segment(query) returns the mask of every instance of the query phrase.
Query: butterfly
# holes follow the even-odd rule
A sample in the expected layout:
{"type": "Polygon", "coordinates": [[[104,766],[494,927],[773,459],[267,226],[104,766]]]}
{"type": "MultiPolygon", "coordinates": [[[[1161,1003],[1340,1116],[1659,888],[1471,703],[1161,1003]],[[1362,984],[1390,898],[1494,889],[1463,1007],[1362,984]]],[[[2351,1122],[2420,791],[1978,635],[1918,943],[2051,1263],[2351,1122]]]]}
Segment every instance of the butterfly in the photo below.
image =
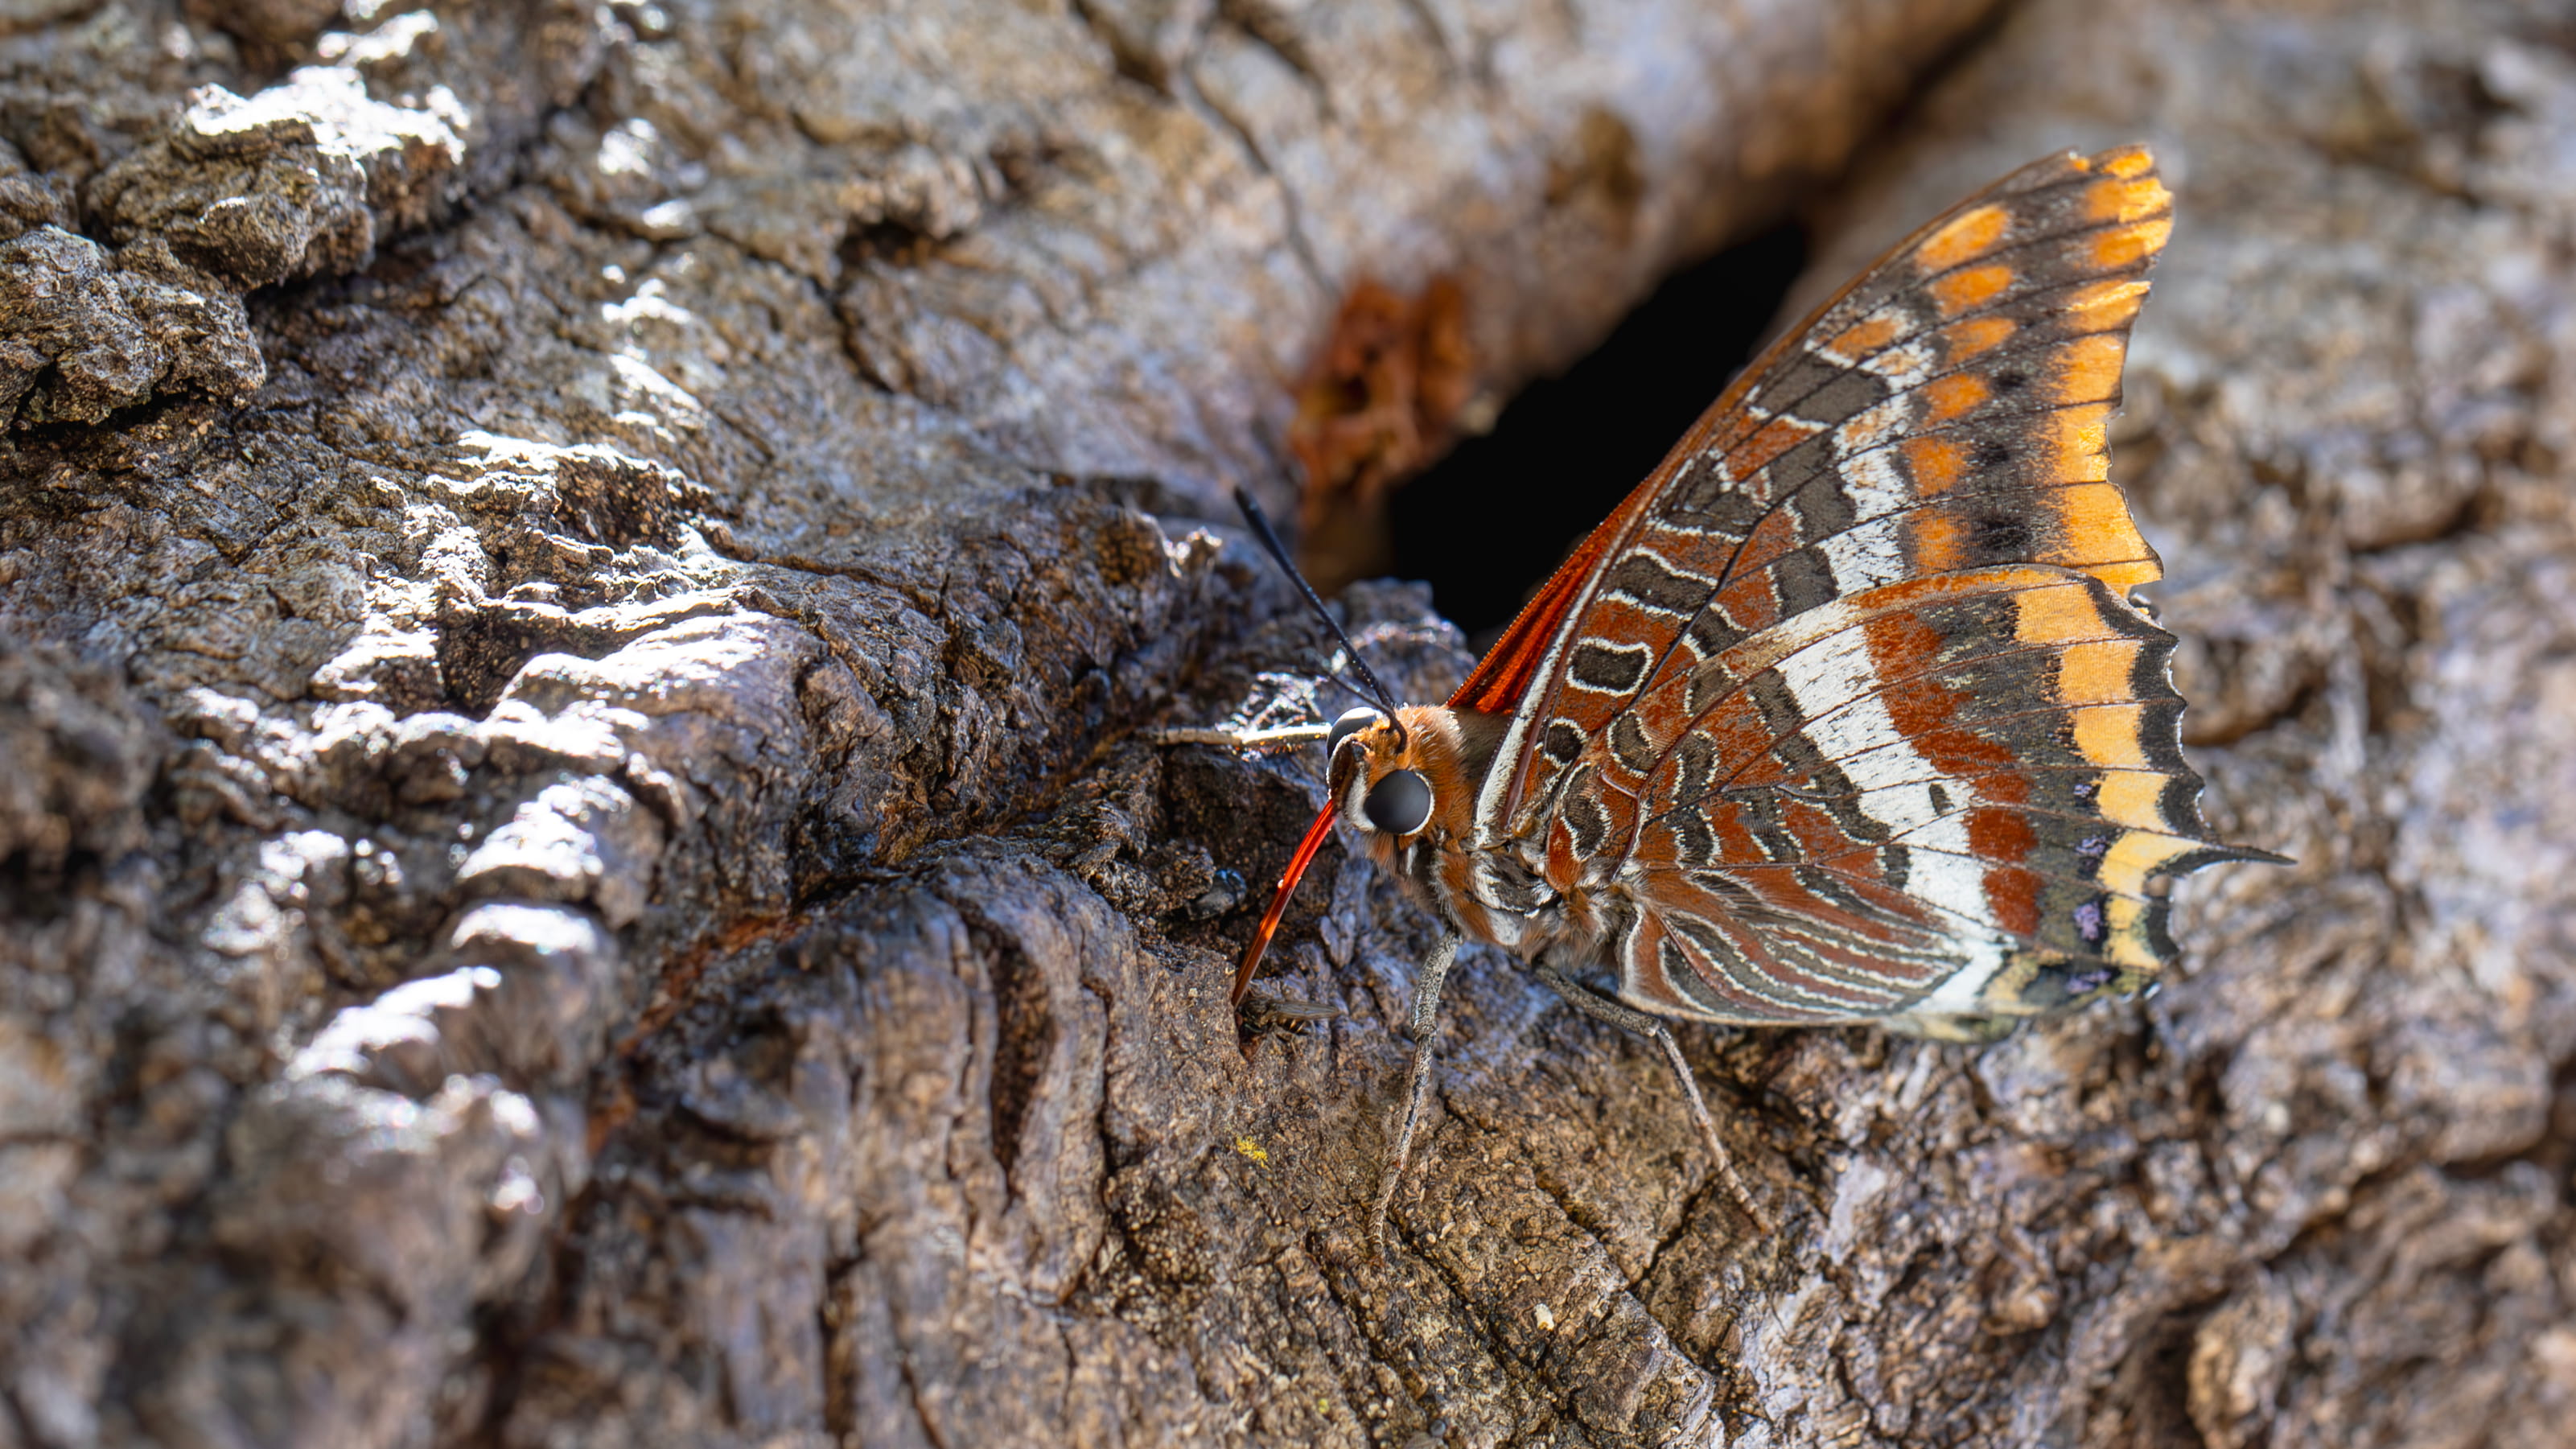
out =
{"type": "MultiPolygon", "coordinates": [[[[1627,499],[1574,550],[1443,706],[1399,706],[1342,642],[1377,702],[1326,727],[1327,802],[1295,852],[1236,974],[1240,1004],[1301,875],[1339,825],[1437,917],[1442,933],[1417,975],[1411,1091],[1369,1228],[1378,1245],[1427,1097],[1441,983],[1464,941],[1503,947],[1584,1014],[1648,1035],[1663,1050],[1736,1203],[1758,1224],[1668,1022],[1780,1025],[1869,1023],[1924,1036],[1986,1040],[2024,1017],[2138,989],[2176,959],[2163,881],[2221,861],[2283,858],[2218,842],[2202,818],[2167,666],[2176,641],[2130,591],[2162,574],[2108,470],[2107,438],[2131,329],[2171,226],[2171,200],[2145,148],[2046,158],[2007,176],[1917,231],[1750,364],[1627,499]]],[[[1283,546],[1246,498],[1256,535],[1295,577],[1283,546]]]]}

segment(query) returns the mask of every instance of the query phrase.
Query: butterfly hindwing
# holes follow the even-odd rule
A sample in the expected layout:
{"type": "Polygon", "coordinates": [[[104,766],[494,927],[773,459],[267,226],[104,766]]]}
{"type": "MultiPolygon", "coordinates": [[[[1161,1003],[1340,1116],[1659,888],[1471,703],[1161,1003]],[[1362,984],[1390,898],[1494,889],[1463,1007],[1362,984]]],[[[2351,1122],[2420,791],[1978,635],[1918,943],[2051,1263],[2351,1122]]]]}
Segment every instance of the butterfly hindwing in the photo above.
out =
{"type": "MultiPolygon", "coordinates": [[[[2174,640],[2092,576],[2045,566],[2002,566],[1875,589],[1736,649],[1641,699],[1632,714],[1667,717],[1681,743],[1658,762],[1625,815],[1612,791],[1603,834],[1627,832],[1635,844],[1621,861],[1587,856],[1578,888],[1614,888],[1635,906],[1635,924],[1620,953],[1624,989],[1634,1003],[1667,1013],[1737,1020],[1803,1020],[1915,1010],[2003,1013],[2041,1009],[2154,972],[2173,958],[2157,877],[2243,854],[2211,842],[2176,735],[2181,703],[2165,675],[2174,640]],[[1764,950],[1706,949],[1716,915],[1752,920],[1764,950]],[[1824,999],[1796,984],[1830,978],[1842,994],[1824,999]],[[1845,964],[1814,946],[1844,947],[1845,964]]],[[[1578,763],[1575,779],[1602,771],[1596,756],[1578,763]]]]}

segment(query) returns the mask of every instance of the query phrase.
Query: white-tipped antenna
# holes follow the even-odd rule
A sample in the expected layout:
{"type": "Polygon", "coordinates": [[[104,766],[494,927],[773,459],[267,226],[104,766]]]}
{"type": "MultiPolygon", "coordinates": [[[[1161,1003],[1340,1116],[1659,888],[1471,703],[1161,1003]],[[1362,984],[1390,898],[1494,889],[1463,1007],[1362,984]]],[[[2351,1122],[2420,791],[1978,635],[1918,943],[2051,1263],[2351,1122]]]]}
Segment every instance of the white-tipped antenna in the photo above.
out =
{"type": "Polygon", "coordinates": [[[1248,491],[1238,485],[1232,492],[1257,541],[1272,556],[1341,645],[1353,671],[1377,699],[1385,718],[1396,727],[1400,748],[1409,746],[1409,735],[1397,715],[1396,700],[1368,667],[1359,651],[1294,564],[1267,517],[1248,491]]]}

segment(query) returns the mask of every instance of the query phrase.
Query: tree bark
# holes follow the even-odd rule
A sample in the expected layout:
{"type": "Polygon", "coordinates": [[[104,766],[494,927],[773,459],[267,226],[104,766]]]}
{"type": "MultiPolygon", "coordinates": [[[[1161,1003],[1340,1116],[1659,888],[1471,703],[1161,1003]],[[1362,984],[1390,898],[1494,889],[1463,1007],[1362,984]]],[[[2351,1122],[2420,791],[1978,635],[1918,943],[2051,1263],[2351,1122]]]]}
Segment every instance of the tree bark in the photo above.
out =
{"type": "MultiPolygon", "coordinates": [[[[2576,65],[2547,7],[2453,0],[2369,8],[2023,5],[1863,151],[1890,104],[1983,17],[1982,0],[1613,9],[1098,0],[1066,5],[440,4],[348,23],[305,0],[32,0],[0,20],[0,965],[0,1444],[2139,1444],[2552,1443],[2576,1403],[2576,994],[2566,882],[2576,808],[2571,211],[2576,65]],[[1572,1016],[1498,952],[1464,952],[1449,988],[1436,1107],[1381,1262],[1362,1245],[1429,923],[1368,866],[1328,848],[1274,955],[1280,986],[1342,1016],[1243,1050],[1224,998],[1233,955],[1314,805],[1311,762],[1148,744],[1138,732],[1298,699],[1324,651],[1223,502],[1234,482],[1287,506],[1290,388],[1349,289],[1459,278],[1479,385],[1499,395],[1579,354],[1659,277],[1864,159],[1820,217],[1819,287],[1977,183],[2053,147],[2155,142],[2182,218],[2134,350],[2118,465],[2173,576],[2162,597],[2221,829],[2303,863],[2196,877],[2176,913],[2194,967],[2162,993],[1970,1051],[1853,1032],[1686,1034],[1767,1235],[1732,1208],[1653,1049],[1572,1016]]],[[[1472,662],[1417,588],[1361,584],[1345,600],[1364,649],[1409,698],[1439,698],[1472,662]]]]}

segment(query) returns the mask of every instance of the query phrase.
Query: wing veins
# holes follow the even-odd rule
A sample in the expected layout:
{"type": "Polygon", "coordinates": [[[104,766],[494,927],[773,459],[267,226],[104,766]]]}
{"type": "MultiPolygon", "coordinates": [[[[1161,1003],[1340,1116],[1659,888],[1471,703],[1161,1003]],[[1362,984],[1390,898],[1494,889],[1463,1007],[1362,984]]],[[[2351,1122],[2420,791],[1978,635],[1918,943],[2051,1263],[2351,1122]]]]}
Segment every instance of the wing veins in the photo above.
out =
{"type": "MultiPolygon", "coordinates": [[[[2077,639],[2064,641],[2047,641],[1975,656],[1970,659],[1930,667],[1884,681],[1878,688],[1840,703],[1815,715],[1798,729],[1772,734],[1763,750],[1748,758],[1726,777],[1725,784],[1734,785],[1754,761],[1769,756],[1771,749],[1781,741],[1806,732],[1812,725],[1859,706],[1886,693],[1896,686],[1927,677],[1947,667],[2054,652],[2064,643],[2107,642],[2100,639],[2077,639]]],[[[2155,701],[2124,698],[2123,699],[2086,701],[2086,705],[2105,704],[2151,703],[2155,701]]],[[[1857,751],[1854,756],[1830,757],[1827,763],[1838,763],[1840,759],[1857,758],[1857,751]]],[[[2022,711],[2013,717],[2052,711],[2022,711]]],[[[1730,698],[1742,691],[1740,685],[1725,697],[1730,698]]],[[[2118,635],[2113,638],[2120,640],[2132,639],[2137,636],[2118,635]]],[[[1708,712],[1704,711],[1693,720],[1705,718],[1708,712]]],[[[2071,709],[2079,706],[2069,705],[2063,708],[2071,709]]]]}
{"type": "MultiPolygon", "coordinates": [[[[1769,502],[1742,539],[1738,540],[1710,591],[1709,597],[1658,656],[1646,677],[1650,681],[1660,674],[1678,640],[1703,615],[1717,593],[1733,580],[1743,552],[1759,529],[1785,502],[1786,495],[1769,502]]],[[[1990,198],[2035,196],[2050,190],[2098,180],[2088,172],[2019,191],[1999,192],[1994,187],[1979,193],[1926,224],[1919,234],[1927,235],[1951,219],[1991,202],[1990,198]]],[[[1800,342],[1815,335],[1818,326],[1833,309],[1885,274],[1902,259],[1919,255],[1920,245],[1889,254],[1836,298],[1823,305],[1796,336],[1800,342]]],[[[1969,317],[1988,315],[2007,305],[2022,303],[2034,298],[2092,283],[2132,268],[2120,268],[2072,282],[2031,289],[2014,294],[2008,301],[1992,300],[1963,312],[1954,318],[1945,318],[1939,325],[1945,328],[1969,317]]],[[[2135,223],[2131,222],[2098,222],[2061,231],[2045,233],[1983,255],[1989,260],[2053,241],[2060,241],[2135,223]]],[[[1620,557],[1634,548],[1637,534],[1660,515],[1652,505],[1642,509],[1620,536],[1604,549],[1600,557],[1605,560],[1620,557]]],[[[1595,575],[1585,580],[1586,594],[1568,607],[1554,643],[1563,643],[1566,630],[1576,627],[1588,613],[1599,592],[1591,586],[1598,581],[1597,569],[1595,575]]],[[[1560,667],[1551,672],[1532,718],[1554,717],[1556,704],[1562,696],[1560,667]]],[[[1891,290],[1884,296],[1873,301],[1869,310],[1861,313],[1864,317],[1890,303],[1908,291],[1918,290],[1934,277],[1950,275],[1969,263],[1961,263],[1959,267],[1947,268],[1891,290]]],[[[1713,456],[1720,459],[1732,456],[1741,439],[1723,442],[1712,438],[1711,445],[1683,459],[1682,467],[1693,459],[1713,456]]],[[[1881,355],[1887,348],[1905,345],[1926,335],[1933,329],[1926,326],[1865,355],[1864,360],[1881,355]]],[[[1738,416],[1743,415],[1760,391],[1765,379],[1756,378],[1735,405],[1738,416]]],[[[1783,354],[1774,361],[1774,366],[1785,365],[1800,354],[1783,354]]],[[[1792,407],[1812,396],[1817,389],[1811,389],[1786,405],[1792,407]]],[[[2156,212],[2138,219],[2170,215],[2170,204],[2156,212]]],[[[1765,408],[1769,417],[1779,417],[1787,408],[1765,408]]],[[[2003,416],[2026,416],[2061,408],[2034,409],[2032,414],[2011,414],[2003,416]]],[[[1511,794],[1518,795],[1520,786],[1515,782],[1511,794]]],[[[2069,336],[2100,335],[2093,332],[2069,336]]],[[[2082,406],[2090,404],[2069,404],[2063,406],[2082,406]]]]}
{"type": "MultiPolygon", "coordinates": [[[[1747,549],[1763,527],[1795,498],[1821,483],[1844,476],[1840,466],[1855,460],[1880,454],[1913,438],[1938,436],[1965,431],[1966,424],[1955,423],[1938,427],[1915,430],[1836,458],[1837,470],[1821,470],[1799,481],[1768,501],[1730,551],[1727,561],[1713,581],[1708,593],[1699,606],[1674,631],[1647,671],[1640,686],[1611,718],[1631,707],[1635,699],[1641,697],[1659,679],[1682,641],[1714,605],[1717,596],[1738,578],[1737,570],[1747,549]]],[[[2097,399],[2005,411],[1994,410],[1981,414],[1976,421],[1980,424],[2036,417],[2079,407],[2097,406],[2106,400],[2097,399]]],[[[1882,407],[1899,399],[1914,395],[1933,382],[1969,371],[1969,367],[1961,366],[1926,377],[1901,389],[1891,390],[1887,397],[1874,406],[1882,407]]],[[[2040,345],[2057,346],[2089,337],[2109,335],[2126,335],[2130,330],[2130,324],[2124,323],[2117,326],[2079,333],[2069,333],[2040,345]]],[[[1766,409],[1768,416],[1776,418],[1785,415],[1800,402],[1822,390],[1821,385],[1776,409],[1766,409]]],[[[1929,333],[1932,329],[1925,329],[1867,355],[1874,358],[1890,348],[1903,345],[1929,333]]],[[[1848,528],[1814,540],[1802,541],[1799,548],[1812,547],[1831,537],[1838,537],[1849,532],[1848,528]]],[[[1990,306],[1942,322],[1941,326],[1947,327],[1966,317],[2000,309],[1990,306]]],[[[1635,545],[1624,537],[1617,553],[1605,553],[1604,558],[1619,557],[1634,549],[1635,545]]],[[[1734,447],[1725,450],[1701,455],[1724,459],[1734,455],[1734,447]]],[[[2064,288],[2047,288],[2024,294],[2017,301],[2064,288]]],[[[2081,229],[2063,234],[2068,236],[2081,235],[2086,231],[2108,229],[2108,225],[2081,229]]],[[[1814,436],[1824,436],[1840,428],[1839,424],[1818,431],[1814,436]]],[[[1856,362],[1835,374],[1860,370],[1860,363],[1856,362]]],[[[1661,514],[1649,509],[1641,518],[1660,518],[1661,514]]],[[[1914,510],[1910,508],[1874,517],[1890,517],[1914,510]]],[[[1748,393],[1745,406],[1752,406],[1753,393],[1748,393]]],[[[1938,506],[1927,503],[1918,503],[1915,507],[1938,506]]],[[[1553,704],[1555,695],[1552,689],[1549,702],[1553,704]]],[[[2110,401],[2116,401],[2118,391],[2115,387],[2114,396],[2110,401]]]]}
{"type": "MultiPolygon", "coordinates": [[[[1890,351],[1903,347],[1966,321],[1995,314],[2056,293],[2076,290],[2133,272],[2142,273],[2150,268],[2152,257],[2125,266],[2083,274],[2075,278],[2003,294],[1953,314],[1946,314],[1854,357],[1848,368],[1853,371],[1890,351]]],[[[1995,250],[1937,272],[1928,273],[1880,298],[1855,320],[1864,320],[1911,292],[1921,290],[1931,282],[2036,246],[2135,225],[2140,221],[2170,217],[2170,207],[2129,221],[2102,222],[2045,234],[1995,250]]],[[[1784,415],[1822,390],[1815,387],[1777,406],[1764,402],[1765,413],[1772,417],[1784,415]]],[[[1746,403],[1754,403],[1760,392],[1760,381],[1744,395],[1746,403]]],[[[1815,334],[1812,329],[1799,335],[1801,341],[1815,334]]],[[[2132,324],[2125,323],[2106,331],[2124,330],[2132,324]]]]}
{"type": "MultiPolygon", "coordinates": [[[[1712,792],[1732,787],[1755,761],[1766,758],[1780,741],[1805,732],[1815,724],[1884,694],[1896,686],[1914,681],[1948,668],[2057,650],[2068,644],[2135,640],[2143,645],[2154,642],[2155,637],[2115,633],[2108,635],[2020,644],[2016,647],[1973,656],[1965,660],[1937,662],[1907,674],[1882,681],[1876,689],[1845,701],[1815,715],[1797,729],[1771,734],[1762,749],[1750,755],[1720,782],[1712,785],[1712,792]]],[[[1764,668],[1744,677],[1690,718],[1689,722],[1674,734],[1672,743],[1658,752],[1652,765],[1637,775],[1641,780],[1650,778],[1668,762],[1683,740],[1696,732],[1697,726],[1718,708],[1738,696],[1763,672],[1776,670],[1780,661],[1775,660],[1764,668]]],[[[1863,619],[1780,656],[1784,660],[1821,645],[1869,622],[1863,619]]],[[[1630,858],[1649,818],[1641,812],[1632,826],[1628,842],[1613,865],[1630,858]]],[[[1992,716],[1988,719],[2020,718],[2038,714],[2059,713],[2078,706],[2068,705],[2056,710],[2020,711],[2008,716],[1992,716]]],[[[2000,590],[1971,597],[2009,596],[2057,585],[2037,585],[2027,589],[2000,590]]],[[[2088,705],[2146,704],[2160,701],[2141,699],[2086,701],[2088,705]]],[[[1619,789],[1631,799],[1642,799],[1641,795],[1603,781],[1603,789],[1619,789]]],[[[2070,570],[2067,575],[2069,583],[2085,577],[2070,570]]],[[[2174,643],[2173,636],[2157,630],[2166,643],[2174,643]]],[[[1560,779],[1569,777],[1561,772],[1560,779]]],[[[2042,568],[2055,566],[2033,565],[2042,568]]]]}

